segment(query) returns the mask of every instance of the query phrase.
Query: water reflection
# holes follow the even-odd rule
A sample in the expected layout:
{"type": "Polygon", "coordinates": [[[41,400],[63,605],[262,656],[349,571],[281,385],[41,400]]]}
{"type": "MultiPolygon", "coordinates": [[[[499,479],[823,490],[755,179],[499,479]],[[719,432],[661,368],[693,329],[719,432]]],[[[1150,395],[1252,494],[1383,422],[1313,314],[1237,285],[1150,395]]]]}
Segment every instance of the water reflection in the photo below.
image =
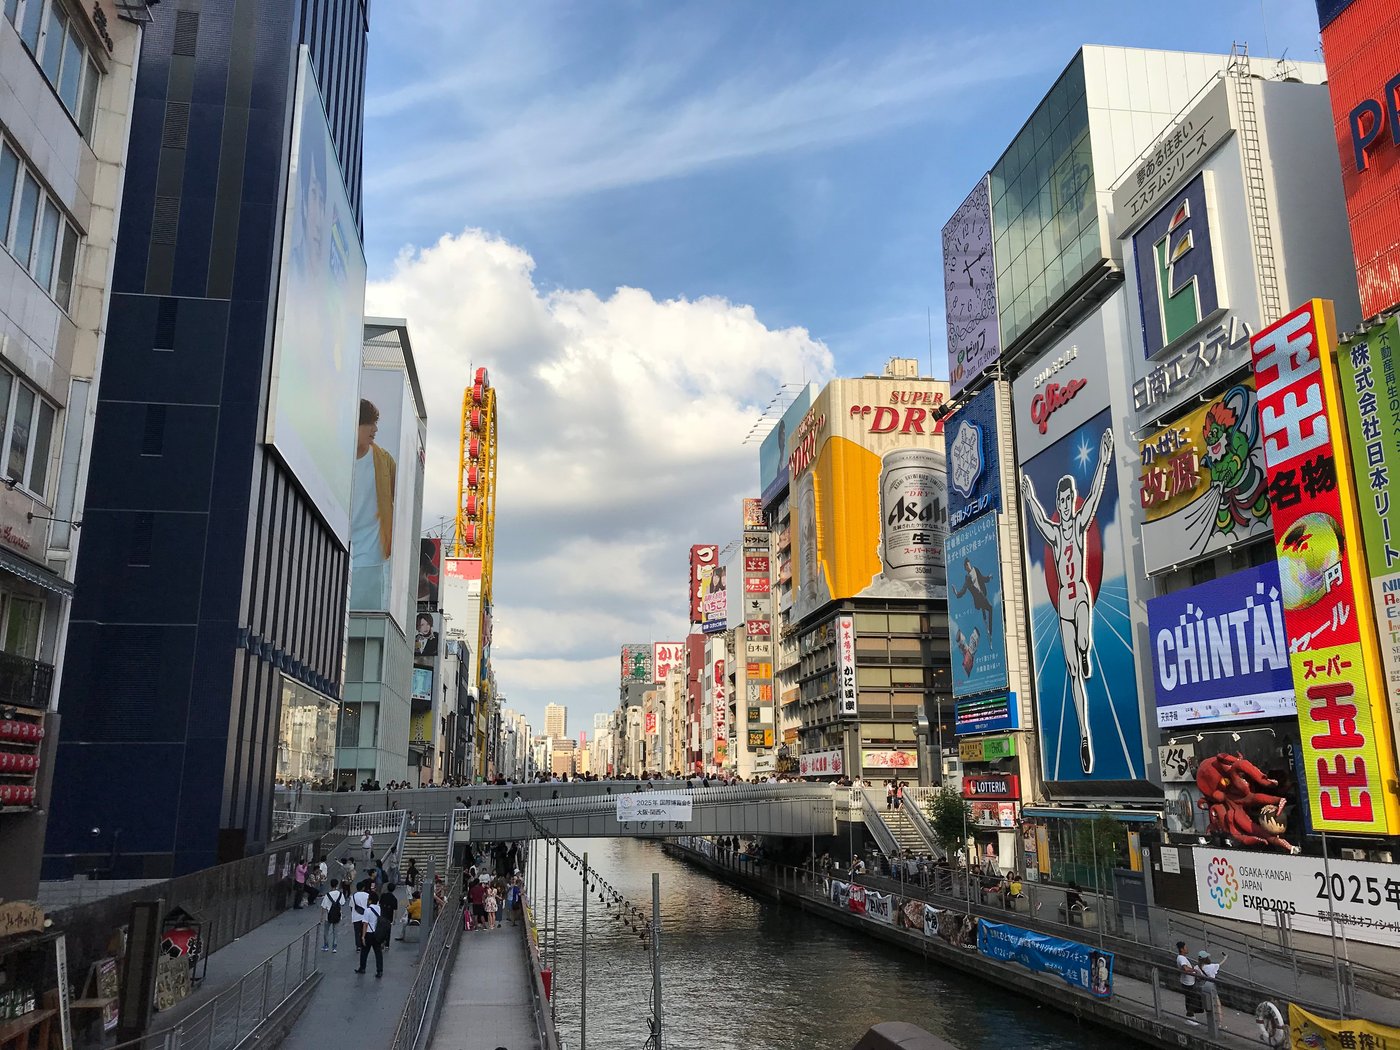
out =
{"type": "MultiPolygon", "coordinates": [[[[986,984],[800,912],[756,900],[664,855],[658,845],[627,839],[595,839],[568,842],[579,854],[588,849],[590,864],[632,902],[649,910],[651,871],[661,872],[663,988],[666,1047],[684,1050],[848,1050],[872,1024],[890,1020],[911,1021],[963,1048],[1012,1047],[1033,1050],[1106,1050],[1131,1044],[986,984]]],[[[588,1050],[638,1050],[646,1041],[652,976],[642,938],[604,911],[595,894],[589,904],[588,1003],[588,1050]]],[[[578,1050],[581,876],[560,863],[557,1024],[570,1050],[578,1050]]]]}

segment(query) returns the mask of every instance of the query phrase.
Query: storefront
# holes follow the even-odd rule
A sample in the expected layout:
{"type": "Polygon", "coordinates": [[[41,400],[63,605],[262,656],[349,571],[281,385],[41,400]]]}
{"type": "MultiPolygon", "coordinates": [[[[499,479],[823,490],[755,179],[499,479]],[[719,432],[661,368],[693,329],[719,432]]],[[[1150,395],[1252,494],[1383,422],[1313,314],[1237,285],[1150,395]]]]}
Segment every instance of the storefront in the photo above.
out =
{"type": "Polygon", "coordinates": [[[1002,872],[1020,870],[1020,851],[1017,832],[1020,795],[1020,777],[1013,773],[990,773],[968,772],[965,764],[962,782],[962,795],[970,803],[972,820],[969,831],[975,843],[977,861],[982,867],[1002,872]]]}

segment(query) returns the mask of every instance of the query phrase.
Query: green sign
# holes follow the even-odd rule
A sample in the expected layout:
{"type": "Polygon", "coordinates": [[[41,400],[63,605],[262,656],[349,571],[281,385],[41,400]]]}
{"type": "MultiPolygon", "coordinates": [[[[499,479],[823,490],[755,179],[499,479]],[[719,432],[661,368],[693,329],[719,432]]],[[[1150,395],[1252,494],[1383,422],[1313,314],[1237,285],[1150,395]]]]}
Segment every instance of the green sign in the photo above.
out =
{"type": "Polygon", "coordinates": [[[992,762],[1005,758],[1014,757],[1016,753],[1015,738],[1010,736],[963,739],[959,746],[959,758],[965,762],[992,762]]]}
{"type": "Polygon", "coordinates": [[[1341,343],[1337,354],[1341,375],[1349,442],[1369,571],[1373,580],[1400,571],[1400,491],[1393,502],[1389,493],[1393,482],[1400,482],[1400,378],[1397,374],[1396,357],[1400,347],[1400,321],[1393,317],[1341,343]]]}
{"type": "Polygon", "coordinates": [[[1382,658],[1387,682],[1387,699],[1393,722],[1400,726],[1400,621],[1387,616],[1400,592],[1400,487],[1400,384],[1396,359],[1400,349],[1400,321],[1393,317],[1340,344],[1337,354],[1358,505],[1382,658]]]}

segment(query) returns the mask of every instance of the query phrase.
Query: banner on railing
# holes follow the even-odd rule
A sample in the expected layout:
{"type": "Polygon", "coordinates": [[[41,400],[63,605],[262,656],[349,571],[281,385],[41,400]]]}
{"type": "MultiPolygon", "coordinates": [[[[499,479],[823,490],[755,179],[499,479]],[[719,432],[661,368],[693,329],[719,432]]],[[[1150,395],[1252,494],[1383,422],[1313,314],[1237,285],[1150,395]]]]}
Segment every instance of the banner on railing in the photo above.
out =
{"type": "Polygon", "coordinates": [[[887,924],[893,924],[896,899],[891,895],[877,893],[873,891],[866,892],[865,913],[870,919],[887,924]]]}
{"type": "Polygon", "coordinates": [[[851,912],[862,915],[866,914],[867,904],[867,891],[865,887],[853,884],[849,887],[848,902],[848,907],[851,912]]]}
{"type": "Polygon", "coordinates": [[[670,794],[659,792],[638,792],[616,796],[616,818],[620,823],[662,821],[689,823],[692,819],[692,800],[689,794],[682,793],[670,794]]]}
{"type": "Polygon", "coordinates": [[[1346,1048],[1385,1048],[1400,1045],[1400,1029],[1361,1019],[1336,1020],[1320,1017],[1290,1003],[1288,1007],[1288,1018],[1292,1039],[1290,1046],[1316,1048],[1323,1050],[1342,1050],[1346,1048]]]}
{"type": "Polygon", "coordinates": [[[841,908],[849,907],[850,884],[834,880],[828,880],[827,886],[829,898],[841,908]]]}
{"type": "Polygon", "coordinates": [[[1067,983],[1100,998],[1109,998],[1112,994],[1113,955],[1078,943],[1038,933],[1007,924],[995,923],[979,918],[977,932],[977,945],[980,953],[995,960],[1016,962],[1034,972],[1057,974],[1067,983]]]}

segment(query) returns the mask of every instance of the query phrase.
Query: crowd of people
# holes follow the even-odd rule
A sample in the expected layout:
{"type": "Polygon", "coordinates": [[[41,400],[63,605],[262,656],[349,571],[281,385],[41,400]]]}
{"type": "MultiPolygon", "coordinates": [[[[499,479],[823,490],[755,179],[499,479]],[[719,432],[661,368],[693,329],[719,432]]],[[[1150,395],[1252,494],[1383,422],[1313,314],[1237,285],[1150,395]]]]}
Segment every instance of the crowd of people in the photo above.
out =
{"type": "MultiPolygon", "coordinates": [[[[415,783],[405,780],[397,780],[382,784],[378,779],[366,778],[356,786],[353,780],[334,780],[329,778],[315,781],[277,778],[276,786],[297,791],[349,792],[357,790],[363,792],[502,786],[506,787],[565,783],[634,782],[649,784],[664,782],[683,782],[686,787],[773,783],[824,783],[857,788],[867,786],[863,779],[812,777],[773,773],[759,774],[746,778],[730,772],[689,773],[674,771],[665,774],[658,772],[629,773],[625,772],[614,775],[580,774],[540,774],[532,778],[516,778],[497,775],[480,779],[469,777],[446,777],[439,782],[415,783]]],[[[898,781],[897,796],[900,805],[903,800],[903,783],[898,781]]]]}

